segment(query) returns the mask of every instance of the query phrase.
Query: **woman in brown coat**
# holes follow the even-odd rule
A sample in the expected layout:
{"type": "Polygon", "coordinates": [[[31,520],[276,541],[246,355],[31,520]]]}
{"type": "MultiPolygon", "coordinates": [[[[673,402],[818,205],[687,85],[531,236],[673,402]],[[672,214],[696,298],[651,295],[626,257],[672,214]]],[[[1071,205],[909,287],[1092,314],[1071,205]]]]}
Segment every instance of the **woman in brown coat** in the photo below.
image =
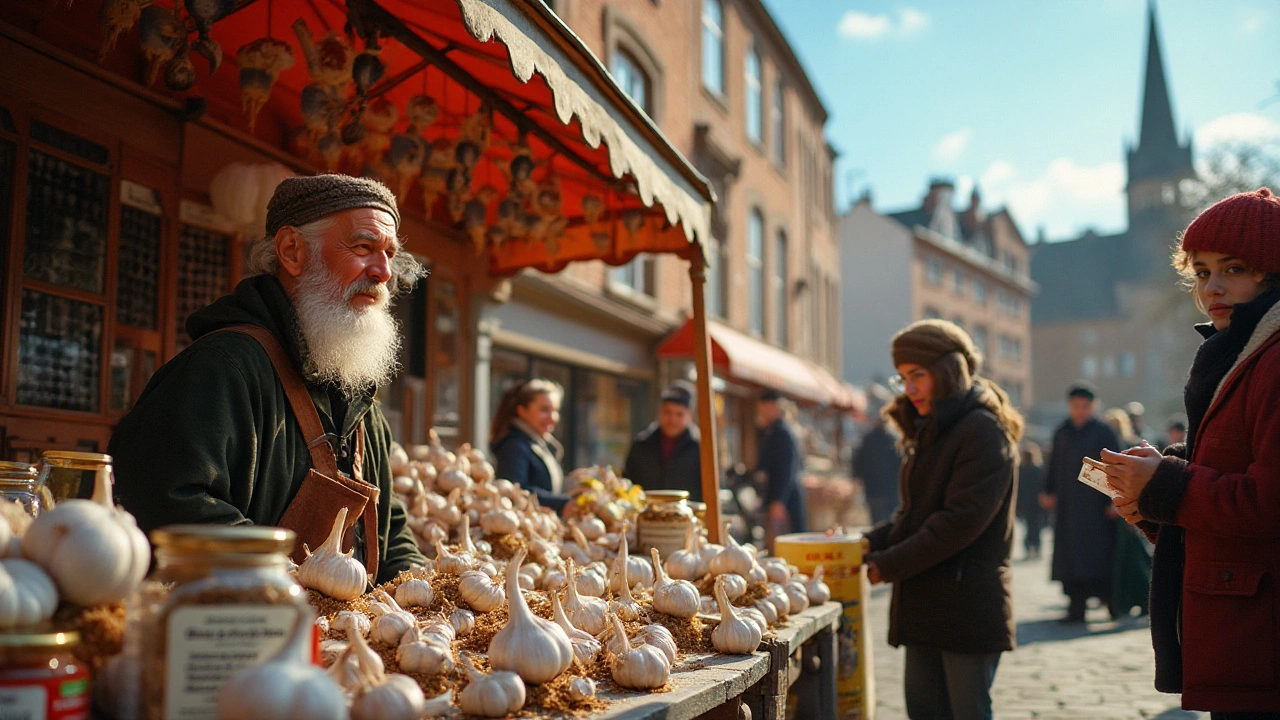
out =
{"type": "Polygon", "coordinates": [[[1186,230],[1174,262],[1190,281],[1196,306],[1212,320],[1196,328],[1205,338],[1193,361],[1184,395],[1189,422],[1187,442],[1159,451],[1145,444],[1120,454],[1103,452],[1111,483],[1125,496],[1115,501],[1122,515],[1143,529],[1155,544],[1150,611],[1158,691],[1182,693],[1183,708],[1210,711],[1214,720],[1280,720],[1280,301],[1280,200],[1265,188],[1224,199],[1197,217],[1186,230]]]}
{"type": "Polygon", "coordinates": [[[888,642],[906,648],[904,688],[910,718],[991,719],[990,690],[1001,653],[1014,648],[1014,624],[1010,585],[1015,491],[1022,420],[998,385],[976,375],[982,358],[967,334],[952,322],[926,319],[898,332],[893,341],[893,359],[899,373],[898,396],[885,410],[886,418],[900,430],[905,458],[900,474],[902,503],[892,519],[869,533],[867,562],[870,581],[894,583],[888,642]]]}

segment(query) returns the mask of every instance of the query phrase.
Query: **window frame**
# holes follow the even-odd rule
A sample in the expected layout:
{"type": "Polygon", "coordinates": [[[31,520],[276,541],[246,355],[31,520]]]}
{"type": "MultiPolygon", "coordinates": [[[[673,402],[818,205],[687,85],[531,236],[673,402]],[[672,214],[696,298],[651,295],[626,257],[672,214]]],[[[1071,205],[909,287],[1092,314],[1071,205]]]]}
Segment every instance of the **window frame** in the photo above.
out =
{"type": "Polygon", "coordinates": [[[701,66],[700,83],[704,90],[719,98],[723,98],[726,94],[725,79],[726,54],[725,52],[726,38],[724,18],[724,5],[722,0],[703,0],[700,15],[700,37],[701,49],[700,60],[701,66]],[[714,86],[708,82],[711,70],[706,61],[709,56],[708,41],[709,34],[714,39],[717,62],[718,77],[714,78],[714,86]],[[717,15],[715,18],[709,17],[708,10],[711,5],[715,7],[717,15]]]}
{"type": "Polygon", "coordinates": [[[786,143],[787,139],[786,124],[785,91],[785,83],[781,72],[775,71],[770,108],[770,129],[773,160],[777,167],[785,168],[787,161],[786,143]]]}
{"type": "Polygon", "coordinates": [[[771,340],[780,347],[790,348],[789,300],[788,295],[789,252],[790,244],[786,229],[779,227],[774,234],[774,255],[771,270],[769,274],[773,286],[774,314],[771,330],[771,340]]]}
{"type": "Polygon", "coordinates": [[[764,105],[763,60],[758,48],[758,43],[753,39],[749,44],[744,55],[743,66],[745,115],[744,116],[744,129],[747,140],[759,149],[764,147],[764,105]],[[752,74],[753,63],[755,72],[752,74]]]}
{"type": "Polygon", "coordinates": [[[750,333],[756,336],[763,336],[765,328],[764,318],[765,310],[765,278],[764,257],[766,231],[764,213],[757,207],[751,207],[748,212],[746,247],[744,255],[747,275],[747,303],[748,319],[747,326],[750,333]]]}
{"type": "Polygon", "coordinates": [[[622,47],[618,47],[613,50],[610,60],[609,72],[617,84],[630,99],[647,114],[652,115],[652,81],[640,63],[629,49],[622,47]],[[639,79],[640,89],[640,98],[636,97],[629,82],[639,79]],[[625,69],[626,73],[619,73],[618,69],[625,69]]]}

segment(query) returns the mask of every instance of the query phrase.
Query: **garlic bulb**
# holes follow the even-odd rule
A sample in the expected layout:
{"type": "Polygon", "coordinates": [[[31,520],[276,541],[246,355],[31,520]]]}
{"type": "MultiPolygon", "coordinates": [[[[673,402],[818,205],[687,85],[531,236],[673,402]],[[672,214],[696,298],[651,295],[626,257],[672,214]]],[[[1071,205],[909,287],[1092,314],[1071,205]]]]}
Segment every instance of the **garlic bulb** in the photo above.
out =
{"type": "Polygon", "coordinates": [[[58,596],[53,580],[36,564],[20,558],[0,559],[0,630],[29,627],[49,619],[57,608],[58,596]]]}
{"type": "Polygon", "coordinates": [[[777,608],[774,604],[764,599],[758,601],[749,609],[758,614],[763,622],[760,625],[762,632],[767,630],[770,626],[776,623],[779,619],[777,608]]]}
{"type": "Polygon", "coordinates": [[[581,594],[597,598],[603,596],[607,589],[607,582],[605,578],[593,569],[584,569],[575,579],[574,583],[578,592],[581,594]]]}
{"type": "Polygon", "coordinates": [[[702,559],[696,549],[697,530],[695,525],[691,523],[686,534],[685,545],[683,549],[674,551],[667,559],[665,565],[666,571],[673,579],[694,581],[706,574],[707,570],[706,562],[702,559]]]}
{"type": "Polygon", "coordinates": [[[449,494],[445,501],[443,507],[434,514],[435,518],[447,527],[453,527],[459,524],[462,520],[464,516],[458,504],[459,499],[462,491],[459,489],[454,489],[449,494]]]}
{"type": "Polygon", "coordinates": [[[529,683],[540,684],[551,680],[567,669],[573,660],[572,644],[562,628],[555,623],[535,616],[529,608],[519,588],[517,579],[519,567],[528,553],[522,547],[512,559],[507,570],[507,585],[509,621],[491,640],[488,651],[491,666],[496,669],[514,671],[529,683]]]}
{"type": "Polygon", "coordinates": [[[785,560],[775,557],[770,557],[760,561],[759,565],[765,570],[767,582],[786,584],[790,579],[791,573],[788,565],[785,560]]]}
{"type": "Polygon", "coordinates": [[[553,608],[553,620],[564,630],[570,641],[575,659],[580,665],[587,666],[593,661],[602,648],[601,643],[592,635],[580,629],[574,627],[566,615],[557,593],[551,592],[553,608]]]}
{"type": "Polygon", "coordinates": [[[439,573],[463,574],[470,570],[470,563],[468,559],[460,555],[455,554],[449,551],[442,545],[440,541],[436,541],[434,544],[437,554],[436,563],[435,567],[439,573]]]}
{"type": "Polygon", "coordinates": [[[699,604],[699,592],[693,584],[685,580],[673,580],[667,576],[660,561],[660,555],[657,548],[651,548],[653,568],[656,578],[652,593],[652,603],[656,611],[680,618],[689,618],[697,613],[699,604]]]}
{"type": "Polygon", "coordinates": [[[457,636],[456,631],[449,619],[441,615],[437,615],[420,630],[416,637],[410,635],[416,631],[411,628],[401,642],[419,639],[423,642],[443,645],[449,648],[457,636]]]}
{"type": "Polygon", "coordinates": [[[372,650],[359,632],[348,630],[346,634],[348,639],[347,647],[341,652],[326,672],[344,690],[355,693],[359,689],[367,674],[374,671],[381,674],[385,669],[380,655],[372,650]]]}
{"type": "Polygon", "coordinates": [[[700,596],[699,601],[699,614],[716,614],[718,610],[716,602],[714,598],[710,596],[700,596]]]}
{"type": "Polygon", "coordinates": [[[462,597],[472,609],[478,612],[489,612],[501,606],[504,602],[505,596],[502,585],[482,572],[471,570],[461,573],[459,584],[459,592],[462,597]]]}
{"type": "Polygon", "coordinates": [[[755,623],[740,617],[726,595],[723,578],[717,578],[714,589],[721,613],[721,620],[712,633],[712,643],[717,651],[728,654],[749,654],[755,651],[762,639],[762,630],[755,623]]]}
{"type": "Polygon", "coordinates": [[[354,549],[343,553],[341,546],[348,510],[344,507],[337,512],[329,537],[313,552],[304,544],[305,559],[298,568],[297,577],[300,584],[338,600],[348,601],[360,596],[368,585],[369,579],[364,565],[353,557],[354,549]]]}
{"type": "Polygon", "coordinates": [[[563,568],[563,563],[557,562],[555,565],[547,567],[539,578],[536,584],[538,589],[546,591],[556,591],[563,587],[566,581],[566,574],[563,568]]]}
{"type": "Polygon", "coordinates": [[[367,635],[371,628],[371,621],[369,617],[363,613],[356,611],[344,610],[339,612],[331,624],[332,630],[344,632],[354,631],[363,636],[367,635]]]}
{"type": "MultiPolygon", "coordinates": [[[[564,606],[568,617],[573,625],[592,635],[599,635],[607,626],[607,603],[597,597],[581,597],[577,583],[567,583],[567,594],[564,606]]],[[[571,557],[568,561],[568,573],[571,577],[574,573],[574,562],[571,557]]],[[[583,575],[596,575],[584,571],[583,575]]]]}
{"type": "Polygon", "coordinates": [[[763,600],[773,603],[778,613],[780,619],[785,617],[791,612],[790,607],[790,602],[783,586],[772,583],[768,585],[769,593],[763,600]]]}
{"type": "Polygon", "coordinates": [[[481,518],[481,526],[487,535],[499,536],[506,535],[516,532],[519,527],[519,518],[513,510],[494,509],[485,513],[481,518]]]}
{"type": "Polygon", "coordinates": [[[540,577],[544,570],[543,566],[535,562],[530,562],[520,567],[518,572],[522,576],[527,576],[530,580],[535,582],[540,577]]]}
{"type": "Polygon", "coordinates": [[[809,607],[810,603],[808,597],[806,588],[800,582],[787,582],[783,587],[790,603],[790,609],[792,613],[797,613],[802,612],[809,607]]]}
{"type": "Polygon", "coordinates": [[[397,603],[402,607],[428,607],[434,601],[434,591],[429,581],[419,578],[412,578],[401,583],[396,587],[395,598],[397,603]]]}
{"type": "Polygon", "coordinates": [[[651,689],[660,687],[666,683],[670,675],[671,664],[666,654],[660,648],[647,644],[632,648],[620,619],[615,615],[610,615],[613,634],[609,642],[611,676],[616,683],[622,687],[636,689],[651,689]]]}
{"type": "Polygon", "coordinates": [[[483,460],[479,462],[473,462],[471,469],[471,478],[478,483],[484,482],[488,483],[493,481],[496,475],[496,471],[493,465],[487,461],[483,460]]]}
{"type": "Polygon", "coordinates": [[[578,677],[571,681],[568,688],[568,693],[571,701],[576,702],[580,702],[589,698],[595,697],[597,689],[595,681],[587,677],[578,677]]]}
{"type": "Polygon", "coordinates": [[[463,608],[456,608],[449,616],[449,623],[454,629],[456,636],[464,636],[469,634],[474,630],[475,622],[475,616],[471,611],[463,608]]]}
{"type": "Polygon", "coordinates": [[[730,600],[735,600],[745,594],[747,589],[747,584],[745,579],[741,576],[732,573],[728,573],[721,576],[725,579],[725,585],[726,593],[730,600]]]}
{"type": "Polygon", "coordinates": [[[303,613],[285,646],[268,661],[241,669],[224,682],[217,695],[216,716],[219,720],[279,720],[285,718],[306,718],[310,720],[347,720],[346,703],[342,688],[321,669],[301,660],[309,655],[312,622],[309,613],[303,613]]]}
{"type": "Polygon", "coordinates": [[[730,533],[730,524],[726,523],[724,535],[727,545],[709,561],[709,571],[716,576],[732,572],[745,578],[750,575],[752,568],[755,564],[753,555],[739,544],[730,533]]]}
{"type": "Polygon", "coordinates": [[[590,541],[596,540],[605,535],[607,529],[604,522],[596,516],[592,515],[583,519],[579,526],[584,537],[590,541]]]}
{"type": "Polygon", "coordinates": [[[469,490],[475,483],[468,474],[455,465],[444,469],[436,478],[436,486],[445,491],[450,493],[461,490],[469,490]]]}
{"type": "Polygon", "coordinates": [[[411,498],[416,497],[420,491],[421,486],[417,480],[412,477],[405,475],[399,475],[394,477],[393,482],[393,489],[397,494],[411,498]]]}
{"type": "Polygon", "coordinates": [[[419,720],[426,712],[427,702],[421,688],[415,680],[403,674],[383,674],[380,678],[371,681],[359,690],[351,706],[350,720],[419,720]]]}
{"type": "Polygon", "coordinates": [[[534,580],[528,574],[519,574],[517,577],[517,583],[521,591],[534,591],[536,585],[534,580]]]}
{"type": "Polygon", "coordinates": [[[452,672],[455,666],[451,653],[451,648],[448,643],[426,642],[420,629],[415,626],[409,629],[401,640],[396,655],[397,662],[401,670],[405,672],[429,675],[437,675],[452,672]]]}
{"type": "Polygon", "coordinates": [[[524,705],[526,693],[525,684],[519,675],[513,672],[499,671],[487,674],[476,669],[468,656],[464,656],[464,666],[471,680],[459,696],[459,705],[464,714],[488,717],[504,717],[521,709],[524,705]]]}
{"type": "Polygon", "coordinates": [[[75,499],[64,500],[31,521],[22,540],[23,555],[40,566],[53,581],[62,599],[83,606],[104,605],[120,602],[137,588],[147,571],[150,561],[150,545],[132,515],[114,506],[109,470],[102,467],[96,475],[93,495],[89,500],[75,499]]]}
{"type": "Polygon", "coordinates": [[[372,622],[370,633],[371,639],[393,646],[397,645],[408,630],[416,624],[416,619],[412,614],[402,609],[391,596],[381,589],[377,589],[374,594],[383,603],[389,607],[390,611],[375,618],[372,622]]]}
{"type": "Polygon", "coordinates": [[[767,572],[758,564],[753,562],[752,566],[746,578],[749,584],[753,585],[756,584],[769,582],[767,572]]]}
{"type": "Polygon", "coordinates": [[[641,628],[636,637],[647,644],[657,647],[664,652],[670,662],[674,664],[678,654],[678,648],[674,637],[666,627],[658,624],[650,624],[641,628]]]}
{"type": "Polygon", "coordinates": [[[812,605],[819,605],[831,600],[831,592],[829,588],[823,581],[823,565],[818,565],[815,570],[812,578],[809,582],[806,588],[809,600],[812,605]]]}
{"type": "MultiPolygon", "coordinates": [[[[629,562],[615,562],[615,577],[610,581],[610,585],[619,587],[618,596],[608,607],[625,621],[634,621],[638,619],[643,611],[631,594],[628,576],[629,562]]],[[[626,557],[620,553],[619,558],[626,557]]]]}

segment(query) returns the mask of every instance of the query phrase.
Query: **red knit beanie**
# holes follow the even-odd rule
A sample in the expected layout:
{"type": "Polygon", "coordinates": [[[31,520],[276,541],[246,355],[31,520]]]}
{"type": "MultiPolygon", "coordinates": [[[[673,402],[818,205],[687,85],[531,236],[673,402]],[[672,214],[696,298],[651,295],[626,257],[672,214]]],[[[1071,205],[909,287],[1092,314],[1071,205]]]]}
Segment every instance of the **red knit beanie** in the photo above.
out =
{"type": "Polygon", "coordinates": [[[1269,273],[1280,273],[1280,200],[1268,188],[1264,187],[1256,191],[1238,194],[1219,201],[1196,217],[1184,232],[1180,248],[1185,252],[1204,251],[1221,253],[1236,257],[1248,263],[1253,269],[1269,273]]]}

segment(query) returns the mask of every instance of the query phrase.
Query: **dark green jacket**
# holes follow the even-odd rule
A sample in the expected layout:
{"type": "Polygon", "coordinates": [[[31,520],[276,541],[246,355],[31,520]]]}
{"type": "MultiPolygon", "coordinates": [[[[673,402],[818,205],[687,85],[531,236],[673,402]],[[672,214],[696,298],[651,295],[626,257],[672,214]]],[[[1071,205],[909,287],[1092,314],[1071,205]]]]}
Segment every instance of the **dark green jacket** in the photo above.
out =
{"type": "MultiPolygon", "coordinates": [[[[258,342],[244,333],[226,332],[204,337],[214,330],[234,324],[255,324],[270,330],[298,365],[303,351],[292,302],[275,276],[259,275],[242,281],[231,296],[223,297],[189,317],[186,329],[195,342],[156,371],[132,411],[118,425],[107,450],[115,459],[116,499],[135,516],[144,531],[175,523],[277,524],[312,465],[305,441],[269,358],[258,342]]],[[[425,562],[407,525],[405,506],[394,496],[389,459],[391,432],[377,402],[370,396],[355,397],[344,410],[340,397],[322,385],[307,383],[325,431],[341,438],[338,454],[339,469],[349,474],[356,427],[363,422],[366,435],[364,479],[379,486],[378,514],[380,542],[379,583],[391,579],[411,564],[425,562]],[[341,427],[335,427],[335,415],[341,418],[341,427]]]]}

